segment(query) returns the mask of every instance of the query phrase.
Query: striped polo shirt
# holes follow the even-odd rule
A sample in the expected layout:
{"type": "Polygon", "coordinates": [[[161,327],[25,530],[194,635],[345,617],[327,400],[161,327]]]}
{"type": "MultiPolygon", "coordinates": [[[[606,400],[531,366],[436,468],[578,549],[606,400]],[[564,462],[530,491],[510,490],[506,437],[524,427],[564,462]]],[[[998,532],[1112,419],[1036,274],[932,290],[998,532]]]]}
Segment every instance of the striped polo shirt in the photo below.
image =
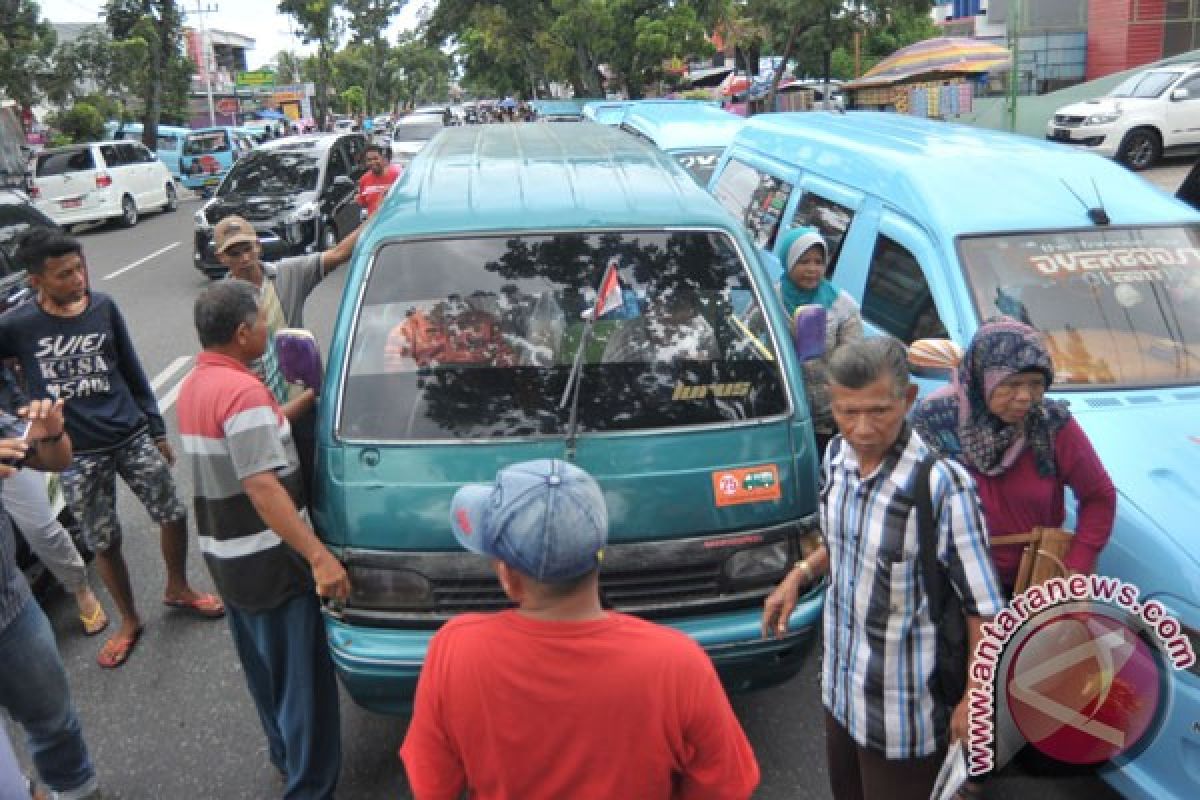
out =
{"type": "Polygon", "coordinates": [[[225,602],[252,613],[275,608],[298,593],[313,589],[310,570],[302,557],[263,522],[242,485],[244,478],[272,470],[307,521],[298,457],[288,422],[275,398],[258,377],[244,365],[227,356],[205,351],[198,356],[196,366],[184,381],[176,404],[183,447],[192,467],[195,497],[194,508],[200,547],[215,584],[225,602]]]}
{"type": "MultiPolygon", "coordinates": [[[[840,435],[833,439],[826,453],[820,512],[830,560],[830,582],[824,609],[823,704],[857,743],[892,760],[929,756],[945,741],[949,710],[937,707],[928,687],[935,665],[936,630],[932,622],[920,573],[914,478],[918,466],[930,450],[917,434],[906,431],[873,473],[863,476],[853,450],[840,435]]],[[[973,480],[961,465],[940,458],[930,472],[930,491],[937,527],[937,554],[968,615],[990,617],[1001,611],[1002,595],[991,561],[981,506],[973,480]]]]}

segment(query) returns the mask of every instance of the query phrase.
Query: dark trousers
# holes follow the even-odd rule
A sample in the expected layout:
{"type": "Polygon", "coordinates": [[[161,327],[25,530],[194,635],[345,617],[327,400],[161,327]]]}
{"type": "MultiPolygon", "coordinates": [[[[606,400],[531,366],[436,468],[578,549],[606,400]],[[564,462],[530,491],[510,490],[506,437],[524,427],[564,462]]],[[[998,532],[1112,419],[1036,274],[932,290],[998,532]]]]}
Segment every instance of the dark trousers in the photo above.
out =
{"type": "Polygon", "coordinates": [[[315,593],[304,593],[269,611],[251,613],[227,605],[227,617],[249,689],[268,740],[270,761],[285,777],[284,800],[325,800],[333,797],[340,770],[340,725],[337,682],[315,593]]]}
{"type": "Polygon", "coordinates": [[[825,710],[826,747],[830,784],[835,800],[929,800],[945,754],[940,752],[927,757],[896,760],[888,760],[883,754],[864,748],[857,743],[834,717],[825,710]]]}

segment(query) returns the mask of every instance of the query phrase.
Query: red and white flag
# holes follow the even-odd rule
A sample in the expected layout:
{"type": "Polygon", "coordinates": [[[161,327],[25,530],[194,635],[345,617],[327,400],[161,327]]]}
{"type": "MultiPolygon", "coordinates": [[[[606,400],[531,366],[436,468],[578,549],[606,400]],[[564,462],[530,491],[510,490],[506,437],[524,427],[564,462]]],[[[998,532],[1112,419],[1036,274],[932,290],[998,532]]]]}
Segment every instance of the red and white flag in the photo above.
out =
{"type": "Polygon", "coordinates": [[[586,318],[594,320],[598,319],[604,315],[622,307],[624,302],[618,272],[619,258],[615,256],[609,260],[598,292],[596,304],[590,312],[585,312],[586,318]]]}

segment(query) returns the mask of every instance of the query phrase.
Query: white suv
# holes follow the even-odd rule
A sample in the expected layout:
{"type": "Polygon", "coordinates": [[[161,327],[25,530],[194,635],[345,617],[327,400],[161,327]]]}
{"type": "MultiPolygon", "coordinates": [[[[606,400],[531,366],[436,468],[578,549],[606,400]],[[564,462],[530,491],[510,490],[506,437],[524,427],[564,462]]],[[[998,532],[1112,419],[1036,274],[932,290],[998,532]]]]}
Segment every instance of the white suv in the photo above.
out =
{"type": "Polygon", "coordinates": [[[137,141],[108,141],[42,150],[37,154],[31,196],[36,207],[61,226],[113,219],[128,227],[135,226],[142,210],[158,208],[173,212],[178,206],[177,190],[170,171],[157,156],[137,141]]]}
{"type": "Polygon", "coordinates": [[[1200,63],[1189,62],[1152,68],[1134,74],[1103,97],[1059,108],[1047,124],[1046,137],[1052,140],[1088,148],[1102,155],[1114,158],[1135,170],[1142,170],[1156,163],[1164,152],[1180,152],[1200,149],[1200,63]]]}

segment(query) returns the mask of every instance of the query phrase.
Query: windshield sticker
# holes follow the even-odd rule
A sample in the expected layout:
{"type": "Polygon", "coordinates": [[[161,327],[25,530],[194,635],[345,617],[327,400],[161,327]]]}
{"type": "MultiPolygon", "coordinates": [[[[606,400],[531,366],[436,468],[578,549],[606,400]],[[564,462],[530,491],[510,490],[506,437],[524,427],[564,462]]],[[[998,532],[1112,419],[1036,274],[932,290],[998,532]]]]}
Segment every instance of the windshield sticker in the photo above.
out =
{"type": "Polygon", "coordinates": [[[718,398],[731,397],[744,397],[749,394],[751,386],[749,382],[702,384],[694,386],[689,386],[677,380],[671,400],[694,400],[703,399],[711,395],[718,398]]]}
{"type": "Polygon", "coordinates": [[[1180,280],[1187,271],[1200,268],[1200,248],[1186,247],[1143,247],[1115,248],[1080,250],[1029,256],[1029,264],[1041,275],[1064,277],[1085,273],[1104,275],[1113,283],[1180,280]]]}
{"type": "Polygon", "coordinates": [[[778,469],[774,464],[753,467],[714,471],[712,475],[715,503],[717,507],[762,502],[781,500],[781,488],[778,469]]]}

